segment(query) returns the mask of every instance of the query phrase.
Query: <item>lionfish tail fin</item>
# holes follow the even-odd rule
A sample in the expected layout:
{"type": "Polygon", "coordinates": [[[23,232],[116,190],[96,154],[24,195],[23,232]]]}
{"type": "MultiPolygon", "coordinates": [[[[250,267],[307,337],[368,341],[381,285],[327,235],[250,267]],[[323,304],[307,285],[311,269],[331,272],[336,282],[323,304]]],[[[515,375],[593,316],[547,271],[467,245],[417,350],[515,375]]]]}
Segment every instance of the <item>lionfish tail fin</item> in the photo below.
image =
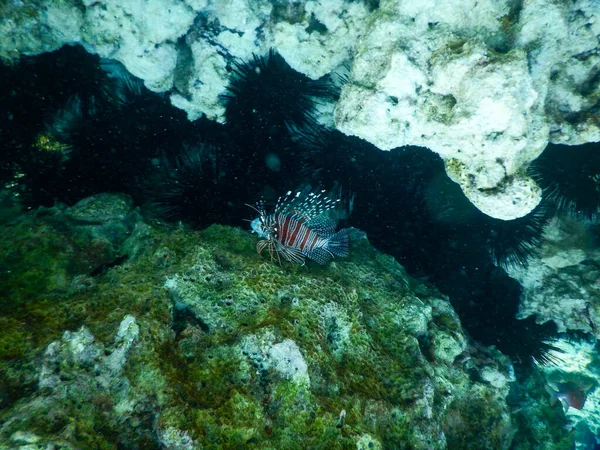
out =
{"type": "Polygon", "coordinates": [[[345,257],[349,255],[349,236],[351,229],[347,228],[339,231],[329,238],[327,244],[326,249],[336,256],[345,257]]]}

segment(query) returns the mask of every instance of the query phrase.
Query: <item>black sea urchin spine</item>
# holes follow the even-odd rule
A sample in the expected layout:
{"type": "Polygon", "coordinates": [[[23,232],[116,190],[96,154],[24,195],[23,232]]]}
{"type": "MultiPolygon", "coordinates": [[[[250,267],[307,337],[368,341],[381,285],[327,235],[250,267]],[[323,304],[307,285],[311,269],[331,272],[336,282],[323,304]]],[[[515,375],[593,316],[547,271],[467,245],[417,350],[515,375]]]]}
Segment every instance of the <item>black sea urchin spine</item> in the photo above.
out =
{"type": "Polygon", "coordinates": [[[542,202],[530,213],[523,217],[509,221],[503,221],[486,216],[483,220],[483,226],[487,231],[487,246],[493,263],[500,267],[507,268],[511,266],[526,266],[530,257],[534,255],[543,242],[544,229],[550,219],[551,215],[546,203],[542,202]]]}
{"type": "Polygon", "coordinates": [[[223,97],[226,107],[226,122],[235,127],[254,132],[264,132],[276,128],[283,130],[289,127],[299,127],[315,121],[315,103],[321,101],[330,101],[334,99],[336,91],[329,79],[313,80],[291,68],[280,55],[271,50],[267,56],[261,57],[254,55],[252,60],[245,63],[234,62],[232,69],[233,75],[226,93],[223,97]]]}
{"type": "Polygon", "coordinates": [[[139,181],[142,196],[155,215],[169,221],[180,221],[195,227],[204,227],[214,223],[239,223],[247,212],[243,204],[237,205],[227,199],[236,192],[236,183],[232,183],[224,166],[221,151],[217,146],[199,143],[192,146],[186,146],[176,158],[162,157],[156,167],[152,169],[139,181]]]}
{"type": "Polygon", "coordinates": [[[600,143],[589,143],[576,146],[572,146],[549,144],[542,154],[531,164],[528,172],[543,190],[543,198],[557,210],[589,219],[597,219],[600,215],[600,143]]]}

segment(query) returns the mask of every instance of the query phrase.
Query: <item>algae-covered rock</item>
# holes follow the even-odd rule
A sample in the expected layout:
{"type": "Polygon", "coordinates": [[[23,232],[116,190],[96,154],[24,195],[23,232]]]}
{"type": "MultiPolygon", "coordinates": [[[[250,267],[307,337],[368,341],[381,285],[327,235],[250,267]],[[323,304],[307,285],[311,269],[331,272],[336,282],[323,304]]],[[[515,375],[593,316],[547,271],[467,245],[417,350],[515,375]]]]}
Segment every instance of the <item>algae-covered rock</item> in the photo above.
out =
{"type": "Polygon", "coordinates": [[[0,286],[0,305],[8,308],[41,296],[62,295],[65,291],[82,289],[92,282],[90,275],[102,272],[111,265],[119,263],[123,255],[121,247],[133,231],[140,217],[133,209],[131,198],[116,194],[101,194],[83,200],[70,208],[60,207],[38,209],[35,214],[18,218],[3,224],[0,245],[0,286]]]}
{"type": "MultiPolygon", "coordinates": [[[[201,232],[147,224],[136,214],[130,237],[104,235],[129,258],[87,276],[92,280],[84,289],[68,289],[49,293],[46,284],[30,292],[29,298],[5,313],[0,362],[3,395],[0,412],[0,446],[11,448],[150,448],[363,449],[509,448],[514,432],[506,399],[512,378],[508,361],[500,354],[472,348],[451,305],[436,291],[413,281],[395,260],[374,250],[365,238],[353,243],[351,256],[326,265],[280,266],[255,253],[256,238],[242,229],[214,225],[201,232]]],[[[32,230],[44,229],[50,241],[71,242],[84,225],[72,223],[73,216],[89,210],[98,198],[68,210],[46,215],[31,215],[2,227],[0,235],[25,223],[32,230]]],[[[66,252],[38,258],[40,262],[55,261],[46,274],[65,273],[66,252]]],[[[30,271],[36,266],[29,247],[21,249],[13,267],[26,260],[30,271]]],[[[131,222],[131,214],[101,214],[114,224],[131,222]]],[[[76,265],[79,254],[73,253],[69,262],[76,265]]]]}

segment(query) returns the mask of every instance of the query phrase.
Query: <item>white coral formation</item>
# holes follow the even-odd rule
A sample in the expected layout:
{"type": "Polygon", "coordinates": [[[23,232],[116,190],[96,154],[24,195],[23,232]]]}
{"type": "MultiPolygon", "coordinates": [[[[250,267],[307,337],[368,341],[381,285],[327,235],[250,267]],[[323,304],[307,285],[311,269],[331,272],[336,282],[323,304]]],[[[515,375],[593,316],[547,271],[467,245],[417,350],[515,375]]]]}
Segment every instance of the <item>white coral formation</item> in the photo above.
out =
{"type": "Polygon", "coordinates": [[[317,79],[329,73],[349,60],[353,57],[355,42],[366,29],[370,13],[362,2],[350,2],[346,0],[317,0],[303,2],[288,2],[293,3],[304,4],[304,13],[298,22],[292,23],[286,20],[282,20],[275,22],[271,25],[274,47],[295,70],[305,74],[313,79],[317,79]]]}
{"type": "Polygon", "coordinates": [[[360,41],[350,80],[336,109],[336,124],[343,132],[361,137],[384,149],[407,145],[422,145],[439,153],[446,162],[447,172],[461,187],[469,199],[484,212],[494,217],[507,220],[525,215],[539,203],[541,193],[533,181],[525,175],[526,166],[542,152],[551,136],[557,142],[578,143],[600,140],[600,133],[592,111],[600,96],[596,77],[600,60],[596,51],[600,29],[598,10],[588,0],[561,5],[539,0],[524,2],[522,10],[516,1],[472,1],[466,3],[461,0],[414,2],[384,0],[372,18],[368,32],[360,41]],[[572,116],[588,112],[576,121],[572,116]]]}
{"type": "Polygon", "coordinates": [[[272,367],[285,378],[302,385],[309,385],[308,366],[297,344],[290,339],[284,339],[282,342],[273,344],[267,351],[269,361],[272,367]]]}
{"type": "Polygon", "coordinates": [[[93,368],[96,375],[96,385],[109,389],[120,376],[132,346],[137,340],[139,335],[139,326],[135,318],[130,315],[126,315],[121,322],[114,340],[114,349],[109,355],[105,355],[102,344],[95,342],[95,338],[87,327],[83,326],[76,332],[67,331],[63,333],[62,340],[58,340],[49,344],[45,352],[39,378],[39,387],[51,390],[58,390],[64,383],[61,377],[60,369],[71,371],[80,371],[82,367],[93,368]]]}
{"type": "Polygon", "coordinates": [[[518,317],[522,319],[535,314],[539,323],[554,321],[559,331],[578,330],[600,338],[600,250],[594,245],[588,229],[584,223],[569,218],[555,218],[545,229],[545,239],[538,256],[530,259],[528,267],[518,266],[509,268],[509,275],[517,280],[523,287],[518,317]]]}
{"type": "Polygon", "coordinates": [[[199,448],[187,431],[183,431],[171,426],[164,429],[158,430],[160,442],[164,448],[171,450],[193,450],[199,448]]]}
{"type": "Polygon", "coordinates": [[[10,59],[54,50],[65,44],[80,44],[93,53],[118,60],[133,74],[143,79],[150,90],[171,92],[172,104],[186,111],[191,120],[203,115],[221,122],[225,112],[221,97],[231,76],[226,65],[233,59],[249,60],[253,54],[264,55],[272,47],[295,69],[315,79],[353,59],[351,76],[335,112],[336,125],[343,133],[359,136],[385,150],[404,145],[421,145],[436,151],[445,160],[448,173],[477,207],[491,216],[508,220],[528,214],[540,201],[541,191],[525,173],[527,165],[541,153],[548,141],[571,144],[600,141],[600,88],[598,83],[600,16],[595,0],[576,0],[572,2],[499,0],[435,0],[417,1],[381,0],[378,8],[371,12],[364,2],[345,0],[230,0],[187,0],[175,3],[168,0],[92,1],[59,0],[52,2],[4,2],[0,9],[0,58],[10,59]]]}
{"type": "Polygon", "coordinates": [[[188,72],[189,76],[183,76],[176,86],[179,92],[171,96],[171,100],[174,105],[186,111],[191,121],[205,115],[211,119],[220,121],[224,119],[225,109],[220,97],[226,90],[230,75],[226,68],[228,58],[235,58],[241,60],[250,60],[253,54],[265,54],[271,45],[263,34],[263,25],[268,23],[271,11],[270,2],[263,0],[234,0],[229,2],[207,2],[199,12],[196,25],[191,28],[185,39],[189,51],[180,53],[179,71],[188,72]]]}
{"type": "Polygon", "coordinates": [[[318,78],[328,73],[352,57],[357,39],[367,23],[368,11],[363,3],[344,0],[312,0],[295,2],[259,0],[234,0],[230,1],[192,0],[177,2],[166,0],[139,0],[124,2],[113,0],[90,1],[61,0],[36,6],[18,2],[0,6],[0,59],[13,59],[23,55],[33,55],[55,50],[64,45],[82,44],[89,52],[120,61],[130,73],[142,79],[148,88],[157,92],[172,91],[171,103],[187,112],[191,121],[205,114],[210,119],[223,120],[224,108],[219,96],[224,93],[231,74],[225,68],[230,59],[249,60],[253,54],[264,55],[272,48],[280,52],[291,66],[313,78],[318,78]]]}
{"type": "Polygon", "coordinates": [[[41,5],[19,2],[12,2],[2,8],[0,27],[0,56],[4,58],[17,57],[21,54],[30,55],[55,50],[66,44],[80,44],[90,52],[122,62],[129,72],[145,81],[146,86],[155,91],[165,91],[173,87],[173,78],[177,59],[176,40],[185,34],[195,19],[196,11],[184,2],[172,2],[161,0],[140,0],[121,2],[115,0],[97,1],[86,0],[82,3],[74,0],[60,0],[55,2],[46,2],[41,5]]]}
{"type": "Polygon", "coordinates": [[[171,96],[173,104],[185,110],[191,120],[204,114],[211,119],[223,120],[224,108],[219,96],[224,93],[231,74],[226,70],[227,60],[232,57],[242,61],[250,60],[254,54],[264,55],[272,48],[282,55],[291,67],[313,79],[317,79],[337,68],[352,57],[357,38],[366,25],[368,11],[362,3],[339,0],[314,0],[293,2],[260,0],[237,0],[230,2],[209,2],[201,12],[201,24],[192,28],[185,38],[192,55],[182,59],[182,65],[189,64],[193,75],[184,79],[179,88],[181,93],[171,96]]]}
{"type": "Polygon", "coordinates": [[[123,374],[123,370],[139,338],[140,328],[134,316],[126,315],[120,323],[112,345],[106,346],[103,342],[97,341],[85,324],[77,331],[65,331],[60,339],[49,344],[42,357],[38,377],[39,392],[19,403],[11,414],[0,426],[0,431],[16,429],[9,438],[15,446],[6,447],[1,444],[2,448],[76,448],[69,441],[74,438],[74,420],[68,421],[57,420],[56,436],[45,434],[38,435],[27,429],[29,418],[50,417],[62,418],[71,407],[84,411],[86,407],[95,408],[94,400],[103,397],[109,401],[120,421],[131,421],[131,415],[140,412],[141,397],[132,389],[129,379],[123,374]]]}
{"type": "Polygon", "coordinates": [[[275,337],[272,332],[267,332],[259,336],[250,336],[245,338],[242,343],[242,349],[260,370],[267,370],[271,369],[278,373],[283,379],[289,380],[298,386],[305,387],[309,386],[310,382],[307,363],[298,346],[292,339],[284,339],[280,342],[274,343],[275,337]]]}
{"type": "Polygon", "coordinates": [[[597,120],[600,109],[600,84],[598,78],[600,63],[600,55],[597,50],[600,43],[600,10],[596,0],[578,0],[571,2],[555,2],[548,0],[538,0],[524,3],[519,15],[519,30],[515,37],[515,46],[527,49],[530,69],[537,90],[545,97],[546,119],[550,127],[550,142],[572,145],[600,141],[600,133],[597,120]]]}

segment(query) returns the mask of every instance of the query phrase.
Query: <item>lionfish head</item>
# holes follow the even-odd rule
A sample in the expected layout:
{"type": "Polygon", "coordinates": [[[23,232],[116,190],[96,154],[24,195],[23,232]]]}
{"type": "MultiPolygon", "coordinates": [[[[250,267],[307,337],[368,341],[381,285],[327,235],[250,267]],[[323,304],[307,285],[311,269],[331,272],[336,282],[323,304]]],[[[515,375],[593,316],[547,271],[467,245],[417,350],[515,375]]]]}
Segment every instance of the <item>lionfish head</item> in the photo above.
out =
{"type": "Polygon", "coordinates": [[[246,205],[250,207],[259,213],[259,217],[255,218],[250,222],[251,228],[253,233],[257,233],[260,238],[268,239],[270,235],[270,230],[267,224],[267,216],[265,210],[264,203],[261,201],[254,206],[247,204],[246,205]]]}
{"type": "Polygon", "coordinates": [[[258,217],[253,220],[252,220],[250,226],[251,224],[252,232],[256,232],[258,236],[262,238],[268,238],[268,230],[264,223],[263,217],[258,217]]]}

